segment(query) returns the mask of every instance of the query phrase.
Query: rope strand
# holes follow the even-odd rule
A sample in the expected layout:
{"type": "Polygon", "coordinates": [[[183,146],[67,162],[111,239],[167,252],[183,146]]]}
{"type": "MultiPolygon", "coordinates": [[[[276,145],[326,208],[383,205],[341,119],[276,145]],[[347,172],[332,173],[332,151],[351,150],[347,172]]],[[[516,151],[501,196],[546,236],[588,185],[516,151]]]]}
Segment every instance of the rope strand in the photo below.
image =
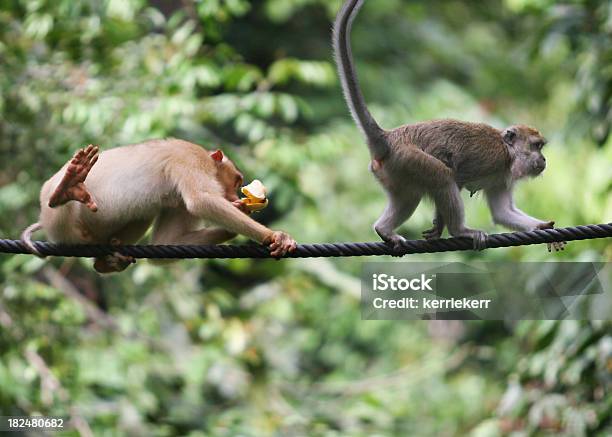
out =
{"type": "MultiPolygon", "coordinates": [[[[57,244],[41,241],[32,241],[33,245],[43,256],[84,257],[99,257],[117,252],[137,258],[170,258],[177,259],[200,258],[272,258],[267,247],[255,244],[237,245],[134,245],[120,246],[98,245],[69,245],[57,244]]],[[[401,256],[409,254],[473,250],[473,241],[469,236],[434,240],[406,240],[397,251],[385,242],[299,244],[295,252],[288,254],[283,258],[341,257],[393,255],[391,256],[401,256]]],[[[612,237],[612,223],[603,224],[496,234],[492,234],[487,237],[487,248],[494,248],[580,240],[612,237]]],[[[0,239],[0,252],[16,254],[31,254],[22,240],[0,239]]]]}

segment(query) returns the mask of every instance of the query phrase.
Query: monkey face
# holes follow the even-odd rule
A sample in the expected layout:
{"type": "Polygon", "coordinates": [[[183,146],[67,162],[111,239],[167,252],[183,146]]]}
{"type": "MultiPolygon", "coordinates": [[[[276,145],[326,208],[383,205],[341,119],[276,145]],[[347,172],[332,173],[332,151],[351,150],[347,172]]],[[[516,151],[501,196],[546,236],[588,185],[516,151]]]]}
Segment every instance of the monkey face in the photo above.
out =
{"type": "Polygon", "coordinates": [[[546,167],[546,160],[542,152],[542,150],[547,141],[536,129],[523,125],[515,125],[504,130],[502,134],[503,140],[511,154],[513,159],[512,170],[515,179],[526,177],[535,177],[542,173],[546,167]]]}
{"type": "Polygon", "coordinates": [[[225,189],[226,194],[225,196],[229,201],[234,201],[239,199],[237,192],[244,182],[244,178],[242,174],[238,169],[233,162],[227,159],[227,161],[221,164],[224,168],[219,172],[220,177],[219,178],[225,189]]]}
{"type": "Polygon", "coordinates": [[[223,187],[225,192],[225,197],[232,202],[239,199],[237,192],[244,182],[243,176],[236,166],[229,158],[218,151],[217,151],[212,154],[221,153],[215,158],[213,158],[217,167],[217,178],[223,187]]]}

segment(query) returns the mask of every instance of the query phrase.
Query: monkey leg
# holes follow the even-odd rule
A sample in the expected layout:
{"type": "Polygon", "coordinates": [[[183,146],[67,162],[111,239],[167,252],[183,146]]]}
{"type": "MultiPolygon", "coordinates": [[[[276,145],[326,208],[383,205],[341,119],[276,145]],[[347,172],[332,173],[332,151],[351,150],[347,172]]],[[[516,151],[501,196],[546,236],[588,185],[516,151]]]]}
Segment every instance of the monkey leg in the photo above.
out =
{"type": "MultiPolygon", "coordinates": [[[[113,232],[113,236],[109,240],[109,244],[113,245],[130,244],[136,243],[145,233],[150,226],[152,220],[143,219],[130,222],[117,232],[113,232]]],[[[102,257],[96,258],[94,262],[94,269],[100,273],[106,273],[119,272],[124,270],[130,265],[136,263],[135,257],[124,255],[118,252],[114,252],[113,254],[102,257]]]]}
{"type": "Polygon", "coordinates": [[[474,250],[480,250],[486,248],[486,233],[482,231],[466,227],[464,223],[464,206],[461,198],[459,189],[455,182],[451,179],[446,187],[435,190],[432,194],[436,205],[436,209],[440,214],[450,233],[454,237],[469,237],[473,239],[474,250]]]}
{"type": "Polygon", "coordinates": [[[468,228],[464,225],[464,215],[463,202],[460,196],[460,191],[455,180],[454,172],[440,160],[415,147],[402,148],[401,162],[399,166],[404,176],[411,178],[417,183],[416,188],[421,191],[425,191],[435,202],[436,208],[452,236],[464,236],[473,238],[475,249],[483,249],[486,245],[486,234],[481,231],[468,228]]]}
{"type": "Polygon", "coordinates": [[[439,239],[444,231],[445,225],[444,220],[441,214],[436,210],[435,216],[433,220],[433,227],[427,230],[423,231],[422,235],[426,240],[439,239]]]}
{"type": "Polygon", "coordinates": [[[199,218],[191,214],[185,208],[174,208],[164,210],[157,219],[154,227],[152,239],[153,244],[184,244],[188,245],[219,244],[235,237],[236,234],[221,228],[216,227],[212,228],[196,229],[201,221],[199,218]]]}
{"type": "Polygon", "coordinates": [[[78,150],[74,155],[67,167],[64,176],[49,199],[48,205],[52,208],[62,205],[73,200],[84,204],[93,212],[97,212],[97,206],[91,195],[84,184],[85,179],[98,159],[98,147],[90,144],[87,148],[78,150]]]}
{"type": "Polygon", "coordinates": [[[111,244],[134,244],[142,238],[151,225],[153,220],[151,219],[143,219],[139,220],[135,220],[125,225],[124,227],[117,231],[112,232],[112,236],[109,240],[111,244]]]}
{"type": "Polygon", "coordinates": [[[389,201],[383,213],[375,223],[373,227],[375,231],[383,241],[391,243],[396,250],[400,248],[402,242],[406,239],[395,232],[395,229],[411,216],[420,202],[421,198],[416,188],[412,189],[409,188],[401,194],[389,194],[389,201]]]}
{"type": "MultiPolygon", "coordinates": [[[[432,223],[433,227],[427,230],[422,233],[423,237],[427,240],[439,239],[441,237],[446,226],[444,219],[440,212],[436,209],[434,218],[432,223]]],[[[461,191],[462,187],[458,185],[459,191],[461,191]]]]}
{"type": "MultiPolygon", "coordinates": [[[[152,239],[152,244],[181,244],[190,245],[219,244],[235,237],[236,234],[221,228],[216,227],[212,228],[196,229],[201,220],[191,214],[185,208],[171,208],[163,211],[156,221],[153,232],[152,239]]],[[[166,264],[174,260],[168,259],[152,259],[151,262],[158,265],[166,264]]]]}

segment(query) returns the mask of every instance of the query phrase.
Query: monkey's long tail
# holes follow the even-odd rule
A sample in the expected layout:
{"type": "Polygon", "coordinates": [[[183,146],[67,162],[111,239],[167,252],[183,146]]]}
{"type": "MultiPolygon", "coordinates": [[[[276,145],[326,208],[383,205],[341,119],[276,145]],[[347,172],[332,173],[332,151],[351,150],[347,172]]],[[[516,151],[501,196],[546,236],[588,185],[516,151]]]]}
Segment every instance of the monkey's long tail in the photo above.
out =
{"type": "Polygon", "coordinates": [[[350,34],[353,21],[363,4],[363,0],[346,0],[336,18],[333,30],[333,43],[336,61],[344,95],[353,118],[358,126],[366,136],[367,142],[374,159],[382,159],[389,153],[389,147],[384,131],[378,124],[369,111],[360,88],[354,65],[350,40],[350,34]]]}
{"type": "Polygon", "coordinates": [[[38,222],[36,222],[27,227],[21,234],[21,240],[31,253],[41,258],[45,258],[45,256],[33,245],[31,237],[33,233],[38,231],[42,229],[42,225],[38,222]]]}

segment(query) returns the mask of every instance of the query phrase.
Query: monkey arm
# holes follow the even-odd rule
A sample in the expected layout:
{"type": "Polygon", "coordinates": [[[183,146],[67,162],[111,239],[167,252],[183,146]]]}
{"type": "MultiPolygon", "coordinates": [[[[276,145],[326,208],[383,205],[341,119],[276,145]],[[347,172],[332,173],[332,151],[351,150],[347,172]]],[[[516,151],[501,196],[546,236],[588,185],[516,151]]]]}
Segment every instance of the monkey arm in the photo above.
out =
{"type": "Polygon", "coordinates": [[[530,216],[514,206],[511,188],[499,187],[498,188],[486,190],[486,197],[492,214],[493,220],[496,223],[514,230],[525,231],[542,228],[547,225],[553,226],[550,222],[545,222],[530,216]]]}
{"type": "Polygon", "coordinates": [[[271,237],[273,233],[270,229],[257,222],[239,210],[228,200],[220,196],[217,196],[206,193],[201,194],[184,199],[187,210],[192,214],[208,221],[232,233],[244,235],[260,243],[267,243],[271,237]]]}

